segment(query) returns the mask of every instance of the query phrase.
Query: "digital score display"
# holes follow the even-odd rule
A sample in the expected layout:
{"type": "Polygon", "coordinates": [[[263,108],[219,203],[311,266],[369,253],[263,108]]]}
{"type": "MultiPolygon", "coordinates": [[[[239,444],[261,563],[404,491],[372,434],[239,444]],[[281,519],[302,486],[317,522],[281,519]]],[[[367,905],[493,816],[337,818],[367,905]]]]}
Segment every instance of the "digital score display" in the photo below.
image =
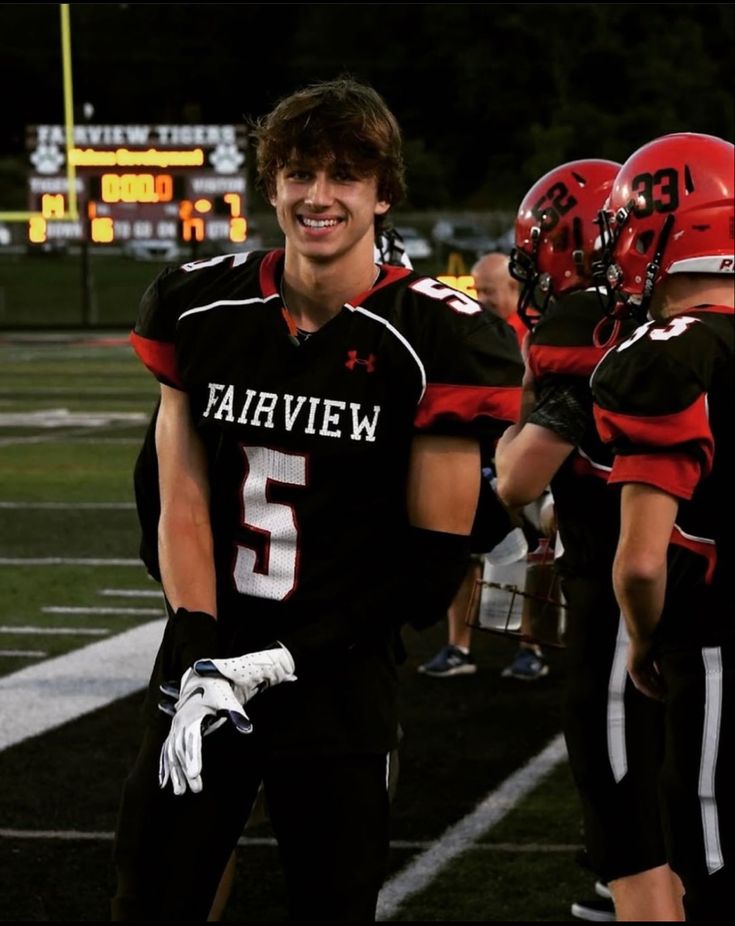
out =
{"type": "Polygon", "coordinates": [[[62,126],[38,126],[28,129],[29,158],[35,169],[29,178],[29,207],[39,214],[29,221],[28,240],[39,244],[50,240],[87,241],[101,245],[119,245],[138,240],[243,243],[247,238],[245,159],[246,140],[243,127],[230,125],[212,126],[103,126],[75,125],[74,146],[69,154],[76,171],[76,191],[81,220],[72,222],[68,217],[68,189],[65,136],[62,126]]]}
{"type": "Polygon", "coordinates": [[[174,177],[169,174],[119,174],[105,173],[100,176],[100,192],[99,199],[106,203],[148,203],[171,202],[174,197],[174,177]]]}

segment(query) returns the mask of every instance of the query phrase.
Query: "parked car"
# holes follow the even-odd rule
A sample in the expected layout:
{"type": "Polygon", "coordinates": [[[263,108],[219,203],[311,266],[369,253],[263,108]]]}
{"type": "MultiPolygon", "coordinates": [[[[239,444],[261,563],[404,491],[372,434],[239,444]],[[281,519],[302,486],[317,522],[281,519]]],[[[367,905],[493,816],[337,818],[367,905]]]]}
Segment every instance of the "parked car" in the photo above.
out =
{"type": "Polygon", "coordinates": [[[176,241],[159,239],[133,239],[125,243],[123,250],[124,255],[137,260],[150,261],[176,261],[182,254],[181,249],[176,241]]]}
{"type": "Polygon", "coordinates": [[[433,248],[430,241],[415,228],[407,226],[396,226],[396,230],[401,237],[405,247],[405,252],[412,261],[417,259],[421,260],[431,258],[433,254],[433,248]]]}
{"type": "Polygon", "coordinates": [[[495,239],[495,243],[494,250],[509,254],[515,245],[515,228],[511,226],[495,239]]]}
{"type": "Polygon", "coordinates": [[[441,258],[445,259],[453,252],[459,253],[463,258],[473,261],[490,252],[496,250],[496,240],[481,225],[468,221],[461,221],[439,220],[432,229],[432,236],[437,245],[437,250],[441,258]]]}

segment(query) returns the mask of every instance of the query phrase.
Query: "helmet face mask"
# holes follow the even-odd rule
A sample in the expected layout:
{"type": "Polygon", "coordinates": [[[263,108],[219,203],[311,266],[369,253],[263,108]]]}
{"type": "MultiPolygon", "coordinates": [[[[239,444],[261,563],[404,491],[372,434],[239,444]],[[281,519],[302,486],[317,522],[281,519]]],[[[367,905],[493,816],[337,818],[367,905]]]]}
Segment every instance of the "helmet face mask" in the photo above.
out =
{"type": "Polygon", "coordinates": [[[593,278],[593,264],[600,241],[598,213],[612,186],[612,182],[620,167],[618,163],[599,159],[571,161],[550,171],[534,184],[523,199],[515,223],[515,244],[510,257],[510,272],[522,285],[518,312],[529,327],[533,324],[528,315],[529,307],[543,314],[551,299],[565,292],[590,286],[593,278]]]}
{"type": "Polygon", "coordinates": [[[636,151],[621,168],[600,215],[604,246],[602,260],[595,278],[606,285],[611,302],[618,302],[635,311],[645,312],[650,304],[656,286],[669,275],[679,273],[733,273],[733,198],[734,174],[733,145],[715,137],[691,133],[678,133],[654,140],[636,151]]]}

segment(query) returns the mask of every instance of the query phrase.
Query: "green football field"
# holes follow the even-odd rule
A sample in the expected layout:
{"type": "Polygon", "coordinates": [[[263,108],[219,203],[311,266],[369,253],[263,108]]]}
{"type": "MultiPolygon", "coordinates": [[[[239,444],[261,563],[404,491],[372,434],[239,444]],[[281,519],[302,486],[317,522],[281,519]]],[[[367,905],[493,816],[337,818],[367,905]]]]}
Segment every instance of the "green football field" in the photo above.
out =
{"type": "MultiPolygon", "coordinates": [[[[133,356],[123,330],[103,335],[0,332],[0,781],[0,919],[4,921],[105,921],[112,887],[111,845],[120,788],[137,746],[141,697],[163,624],[160,591],[137,560],[138,532],[132,494],[132,468],[158,387],[133,356]]],[[[571,902],[592,894],[593,876],[579,867],[580,815],[560,736],[563,652],[550,651],[551,674],[533,684],[499,677],[516,650],[513,640],[476,631],[472,640],[478,674],[435,680],[417,674],[416,667],[446,642],[446,628],[438,626],[422,633],[405,632],[408,660],[401,670],[403,742],[394,808],[390,870],[379,907],[380,919],[401,921],[568,921],[571,902]]],[[[284,920],[283,886],[268,821],[246,829],[238,851],[238,879],[224,918],[230,922],[284,920]]]]}

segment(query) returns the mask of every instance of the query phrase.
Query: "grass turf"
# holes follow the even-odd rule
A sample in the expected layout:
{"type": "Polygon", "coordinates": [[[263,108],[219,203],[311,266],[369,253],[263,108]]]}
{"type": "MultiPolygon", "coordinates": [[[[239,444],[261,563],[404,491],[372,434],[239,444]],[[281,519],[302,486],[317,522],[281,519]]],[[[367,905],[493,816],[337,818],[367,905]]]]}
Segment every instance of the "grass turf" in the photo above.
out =
{"type": "MultiPolygon", "coordinates": [[[[35,424],[0,426],[0,502],[67,503],[71,508],[0,507],[0,557],[136,557],[137,525],[132,509],[90,509],[74,504],[132,501],[132,466],[156,392],[155,384],[117,338],[102,346],[79,338],[43,341],[7,337],[0,339],[0,415],[53,408],[139,413],[139,422],[48,429],[35,424]]],[[[550,652],[551,675],[532,684],[499,677],[516,650],[514,641],[476,630],[472,641],[478,674],[445,680],[418,675],[416,668],[446,642],[446,627],[438,626],[423,633],[406,632],[408,659],[402,670],[401,702],[404,733],[399,784],[393,810],[393,840],[433,841],[559,733],[563,654],[550,652]]],[[[472,847],[397,911],[395,920],[458,921],[551,921],[568,919],[569,904],[593,879],[574,865],[574,850],[580,841],[577,799],[564,765],[481,841],[507,847],[472,847]]],[[[25,831],[112,832],[120,787],[134,755],[139,735],[139,695],[135,695],[0,752],[0,826],[25,831]]],[[[0,863],[6,875],[0,898],[0,921],[97,921],[106,919],[111,888],[110,839],[10,838],[0,837],[0,863]]],[[[154,588],[141,567],[60,565],[50,566],[0,566],[0,624],[107,628],[111,634],[151,617],[50,614],[44,607],[110,605],[99,593],[102,588],[154,588]]],[[[276,921],[284,919],[283,884],[274,847],[248,845],[238,851],[238,880],[224,919],[228,921],[276,921]]],[[[10,633],[0,637],[2,649],[42,649],[50,656],[90,642],[90,637],[31,637],[10,633]]],[[[390,854],[390,874],[399,871],[420,849],[395,847],[390,854]]],[[[39,660],[28,657],[0,657],[0,672],[6,673],[39,660]]],[[[267,822],[254,830],[253,835],[270,835],[267,822]]],[[[124,605],[155,606],[150,599],[124,605]]]]}

